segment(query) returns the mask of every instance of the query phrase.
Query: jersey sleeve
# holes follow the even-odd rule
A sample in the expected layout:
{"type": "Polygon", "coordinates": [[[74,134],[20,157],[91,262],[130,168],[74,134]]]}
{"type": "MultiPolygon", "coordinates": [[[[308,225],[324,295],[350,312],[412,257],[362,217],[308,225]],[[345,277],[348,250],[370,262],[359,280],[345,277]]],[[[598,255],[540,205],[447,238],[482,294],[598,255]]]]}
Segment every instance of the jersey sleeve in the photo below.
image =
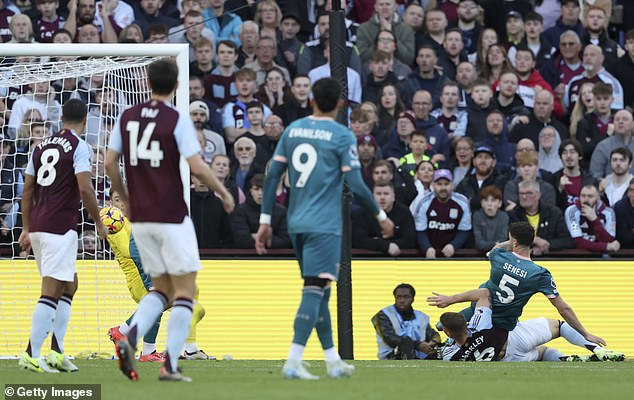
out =
{"type": "Polygon", "coordinates": [[[76,175],[85,172],[91,172],[92,166],[92,152],[89,146],[84,140],[79,141],[78,145],[73,155],[73,165],[74,171],[76,175]]]}
{"type": "Polygon", "coordinates": [[[174,136],[180,153],[186,159],[201,152],[201,148],[196,136],[196,130],[190,117],[179,112],[179,118],[175,128],[174,136]]]}
{"type": "Polygon", "coordinates": [[[122,138],[120,126],[121,122],[121,114],[117,119],[114,125],[109,139],[108,148],[119,154],[122,154],[123,150],[122,138]]]}
{"type": "Polygon", "coordinates": [[[538,291],[544,294],[548,298],[555,298],[559,296],[556,284],[551,274],[548,270],[544,270],[544,273],[541,274],[539,281],[539,286],[538,291]]]}
{"type": "Polygon", "coordinates": [[[347,169],[360,169],[361,165],[359,160],[357,144],[353,133],[346,128],[342,127],[345,131],[344,139],[339,149],[340,159],[340,166],[342,170],[347,169]]]}
{"type": "Polygon", "coordinates": [[[479,306],[474,310],[474,314],[470,320],[467,327],[469,332],[473,333],[481,331],[486,329],[490,329],[493,327],[492,322],[492,309],[488,307],[479,306]]]}
{"type": "Polygon", "coordinates": [[[571,236],[573,239],[583,237],[583,232],[580,225],[580,211],[576,205],[571,205],[566,209],[564,213],[564,217],[565,223],[569,231],[571,236]]]}
{"type": "Polygon", "coordinates": [[[285,163],[288,163],[288,158],[287,143],[288,129],[287,127],[281,136],[275,149],[273,157],[274,160],[285,163]]]}
{"type": "Polygon", "coordinates": [[[24,174],[25,172],[25,175],[35,176],[34,164],[33,159],[33,152],[29,157],[29,158],[24,174]]]}

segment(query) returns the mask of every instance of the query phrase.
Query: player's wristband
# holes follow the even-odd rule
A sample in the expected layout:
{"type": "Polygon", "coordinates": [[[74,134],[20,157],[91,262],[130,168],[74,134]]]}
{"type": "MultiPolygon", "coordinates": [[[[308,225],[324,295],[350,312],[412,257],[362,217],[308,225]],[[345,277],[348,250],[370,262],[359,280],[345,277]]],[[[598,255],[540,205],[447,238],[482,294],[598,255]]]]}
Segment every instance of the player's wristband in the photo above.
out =
{"type": "Polygon", "coordinates": [[[261,214],[260,217],[259,223],[261,224],[265,224],[270,225],[271,223],[271,215],[265,214],[261,214]]]}
{"type": "Polygon", "coordinates": [[[387,215],[384,210],[380,210],[380,211],[376,216],[376,220],[377,218],[378,222],[382,222],[386,220],[388,218],[387,215]]]}

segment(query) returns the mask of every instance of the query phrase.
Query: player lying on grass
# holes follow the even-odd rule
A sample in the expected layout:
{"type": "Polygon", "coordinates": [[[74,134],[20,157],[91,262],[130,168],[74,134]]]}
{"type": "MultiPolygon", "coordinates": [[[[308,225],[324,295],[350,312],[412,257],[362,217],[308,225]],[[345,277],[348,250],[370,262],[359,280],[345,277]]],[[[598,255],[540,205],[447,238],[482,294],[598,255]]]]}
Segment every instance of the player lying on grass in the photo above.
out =
{"type": "Polygon", "coordinates": [[[624,354],[603,348],[600,344],[588,341],[577,331],[565,322],[553,319],[541,318],[518,322],[514,329],[510,331],[494,326],[492,317],[495,311],[491,308],[490,293],[488,289],[480,288],[453,296],[435,294],[427,299],[429,304],[441,308],[462,301],[477,301],[475,311],[468,324],[462,313],[448,312],[441,315],[440,320],[443,330],[455,343],[444,348],[442,358],[447,361],[507,361],[511,362],[528,361],[624,361],[624,354]],[[593,355],[584,357],[574,356],[566,357],[559,350],[544,346],[544,344],[561,336],[572,344],[593,351],[593,355]]]}
{"type": "MultiPolygon", "coordinates": [[[[104,212],[108,208],[102,209],[100,215],[103,222],[109,227],[109,233],[107,239],[119,265],[125,276],[128,289],[133,299],[137,304],[153,287],[152,279],[143,271],[141,260],[134,238],[131,234],[131,225],[125,216],[125,205],[116,191],[112,190],[110,192],[112,206],[116,207],[121,213],[122,221],[114,226],[107,225],[112,216],[104,212]]],[[[204,360],[216,358],[197,348],[196,340],[196,325],[205,316],[205,310],[198,300],[198,289],[195,296],[193,317],[190,326],[190,334],[187,340],[183,357],[187,359],[204,360]]],[[[143,343],[141,355],[138,361],[145,362],[165,362],[164,354],[156,351],[156,339],[160,325],[161,317],[159,316],[153,325],[143,338],[143,343]]],[[[115,344],[129,333],[130,323],[134,315],[133,313],[125,322],[118,326],[110,328],[108,332],[109,337],[115,344]]]]}

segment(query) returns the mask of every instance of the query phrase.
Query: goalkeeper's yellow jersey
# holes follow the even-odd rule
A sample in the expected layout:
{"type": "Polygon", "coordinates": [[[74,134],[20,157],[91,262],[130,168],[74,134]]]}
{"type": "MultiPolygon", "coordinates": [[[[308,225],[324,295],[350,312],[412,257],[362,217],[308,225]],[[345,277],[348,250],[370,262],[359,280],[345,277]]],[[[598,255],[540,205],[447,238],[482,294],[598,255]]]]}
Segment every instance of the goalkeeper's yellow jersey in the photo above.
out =
{"type": "Polygon", "coordinates": [[[141,266],[135,262],[131,255],[130,249],[131,227],[130,221],[124,217],[124,224],[122,229],[118,233],[108,234],[107,239],[119,265],[125,276],[127,286],[134,300],[138,303],[147,292],[146,284],[144,283],[144,279],[141,275],[141,266]]]}

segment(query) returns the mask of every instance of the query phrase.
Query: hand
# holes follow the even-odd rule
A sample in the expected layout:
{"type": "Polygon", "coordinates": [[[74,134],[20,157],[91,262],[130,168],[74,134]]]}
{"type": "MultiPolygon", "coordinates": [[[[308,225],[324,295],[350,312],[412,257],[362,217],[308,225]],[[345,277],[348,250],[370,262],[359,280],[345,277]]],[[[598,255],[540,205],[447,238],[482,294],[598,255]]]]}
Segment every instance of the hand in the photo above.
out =
{"type": "Polygon", "coordinates": [[[269,224],[260,224],[260,225],[256,234],[255,241],[255,245],[256,251],[259,255],[263,255],[267,253],[266,247],[271,247],[272,243],[272,230],[269,224]]]}
{"type": "Polygon", "coordinates": [[[25,251],[27,258],[29,254],[31,249],[31,243],[30,239],[29,232],[28,230],[23,229],[19,237],[18,242],[20,246],[20,247],[25,251]]]}
{"type": "Polygon", "coordinates": [[[7,212],[13,207],[13,203],[12,202],[8,202],[0,206],[0,209],[1,211],[6,213],[7,212]]]}
{"type": "Polygon", "coordinates": [[[395,166],[397,169],[400,165],[400,160],[398,158],[394,157],[390,157],[385,160],[392,162],[395,166]]]}
{"type": "Polygon", "coordinates": [[[565,95],[565,86],[563,83],[559,83],[554,89],[554,93],[556,97],[560,100],[560,103],[562,101],[565,95]]]}
{"type": "Polygon", "coordinates": [[[592,343],[598,344],[602,346],[606,346],[607,344],[603,338],[587,333],[584,337],[586,340],[592,343]]]}
{"type": "Polygon", "coordinates": [[[559,186],[559,191],[563,191],[564,187],[571,184],[571,182],[567,175],[562,175],[560,179],[559,186]]]}
{"type": "Polygon", "coordinates": [[[597,216],[595,208],[585,204],[583,204],[581,208],[581,215],[583,216],[591,222],[595,221],[597,218],[597,216]]]}
{"type": "Polygon", "coordinates": [[[517,119],[516,123],[524,124],[528,124],[530,121],[528,116],[518,116],[517,119]]]}
{"type": "Polygon", "coordinates": [[[394,224],[390,218],[388,218],[383,221],[379,223],[382,232],[382,236],[384,239],[391,238],[393,235],[394,228],[394,224]]]}
{"type": "Polygon", "coordinates": [[[453,245],[451,244],[446,244],[441,251],[445,257],[449,258],[453,256],[455,253],[455,249],[453,245]]]}
{"type": "Polygon", "coordinates": [[[432,156],[430,161],[434,164],[439,162],[440,161],[445,161],[445,157],[444,154],[440,153],[437,153],[432,156]]]}
{"type": "Polygon", "coordinates": [[[602,178],[599,183],[598,188],[600,192],[600,193],[604,193],[607,186],[608,186],[608,181],[606,180],[608,179],[602,178]]]}
{"type": "Polygon", "coordinates": [[[427,301],[430,306],[432,306],[440,308],[444,308],[448,306],[453,304],[453,303],[450,296],[443,295],[436,292],[432,292],[433,296],[431,296],[427,297],[427,301]]]}
{"type": "Polygon", "coordinates": [[[533,244],[535,247],[533,249],[538,248],[542,254],[548,252],[550,247],[550,243],[546,240],[538,236],[537,235],[534,239],[533,244]]]}
{"type": "Polygon", "coordinates": [[[379,17],[379,20],[381,29],[391,31],[392,29],[392,24],[390,18],[387,18],[379,17]]]}
{"type": "Polygon", "coordinates": [[[612,136],[615,128],[613,123],[609,123],[607,129],[607,133],[606,131],[607,136],[612,136]]]}
{"type": "Polygon", "coordinates": [[[229,193],[228,192],[222,196],[223,205],[224,211],[228,214],[232,213],[235,207],[233,196],[229,193]]]}
{"type": "Polygon", "coordinates": [[[618,251],[620,248],[620,242],[616,240],[613,241],[608,243],[607,247],[606,248],[607,251],[618,251]]]}
{"type": "Polygon", "coordinates": [[[9,230],[8,225],[7,225],[5,220],[4,219],[0,219],[0,235],[4,236],[8,236],[9,232],[9,230]]]}
{"type": "Polygon", "coordinates": [[[516,203],[510,200],[508,200],[508,205],[506,206],[505,211],[510,211],[514,209],[517,205],[516,203]]]}
{"type": "Polygon", "coordinates": [[[388,247],[388,254],[394,257],[396,257],[400,255],[400,250],[399,246],[395,243],[390,243],[388,247]]]}
{"type": "Polygon", "coordinates": [[[538,246],[534,246],[531,250],[531,254],[537,256],[539,256],[543,254],[543,250],[539,247],[538,246]]]}
{"type": "Polygon", "coordinates": [[[290,65],[295,63],[295,54],[292,52],[288,50],[283,52],[284,57],[290,65]]]}
{"type": "Polygon", "coordinates": [[[436,350],[433,342],[420,342],[417,347],[418,350],[426,354],[431,354],[435,353],[436,350]]]}
{"type": "Polygon", "coordinates": [[[428,248],[426,252],[426,258],[431,259],[435,259],[436,257],[436,252],[434,248],[428,248]]]}
{"type": "Polygon", "coordinates": [[[69,15],[75,15],[77,11],[78,7],[78,1],[80,0],[70,0],[67,5],[68,11],[69,11],[69,15]]]}
{"type": "Polygon", "coordinates": [[[97,222],[96,220],[96,225],[97,233],[99,237],[101,240],[105,240],[107,238],[109,231],[108,233],[108,228],[106,228],[104,224],[100,221],[102,220],[98,220],[97,222]]]}

